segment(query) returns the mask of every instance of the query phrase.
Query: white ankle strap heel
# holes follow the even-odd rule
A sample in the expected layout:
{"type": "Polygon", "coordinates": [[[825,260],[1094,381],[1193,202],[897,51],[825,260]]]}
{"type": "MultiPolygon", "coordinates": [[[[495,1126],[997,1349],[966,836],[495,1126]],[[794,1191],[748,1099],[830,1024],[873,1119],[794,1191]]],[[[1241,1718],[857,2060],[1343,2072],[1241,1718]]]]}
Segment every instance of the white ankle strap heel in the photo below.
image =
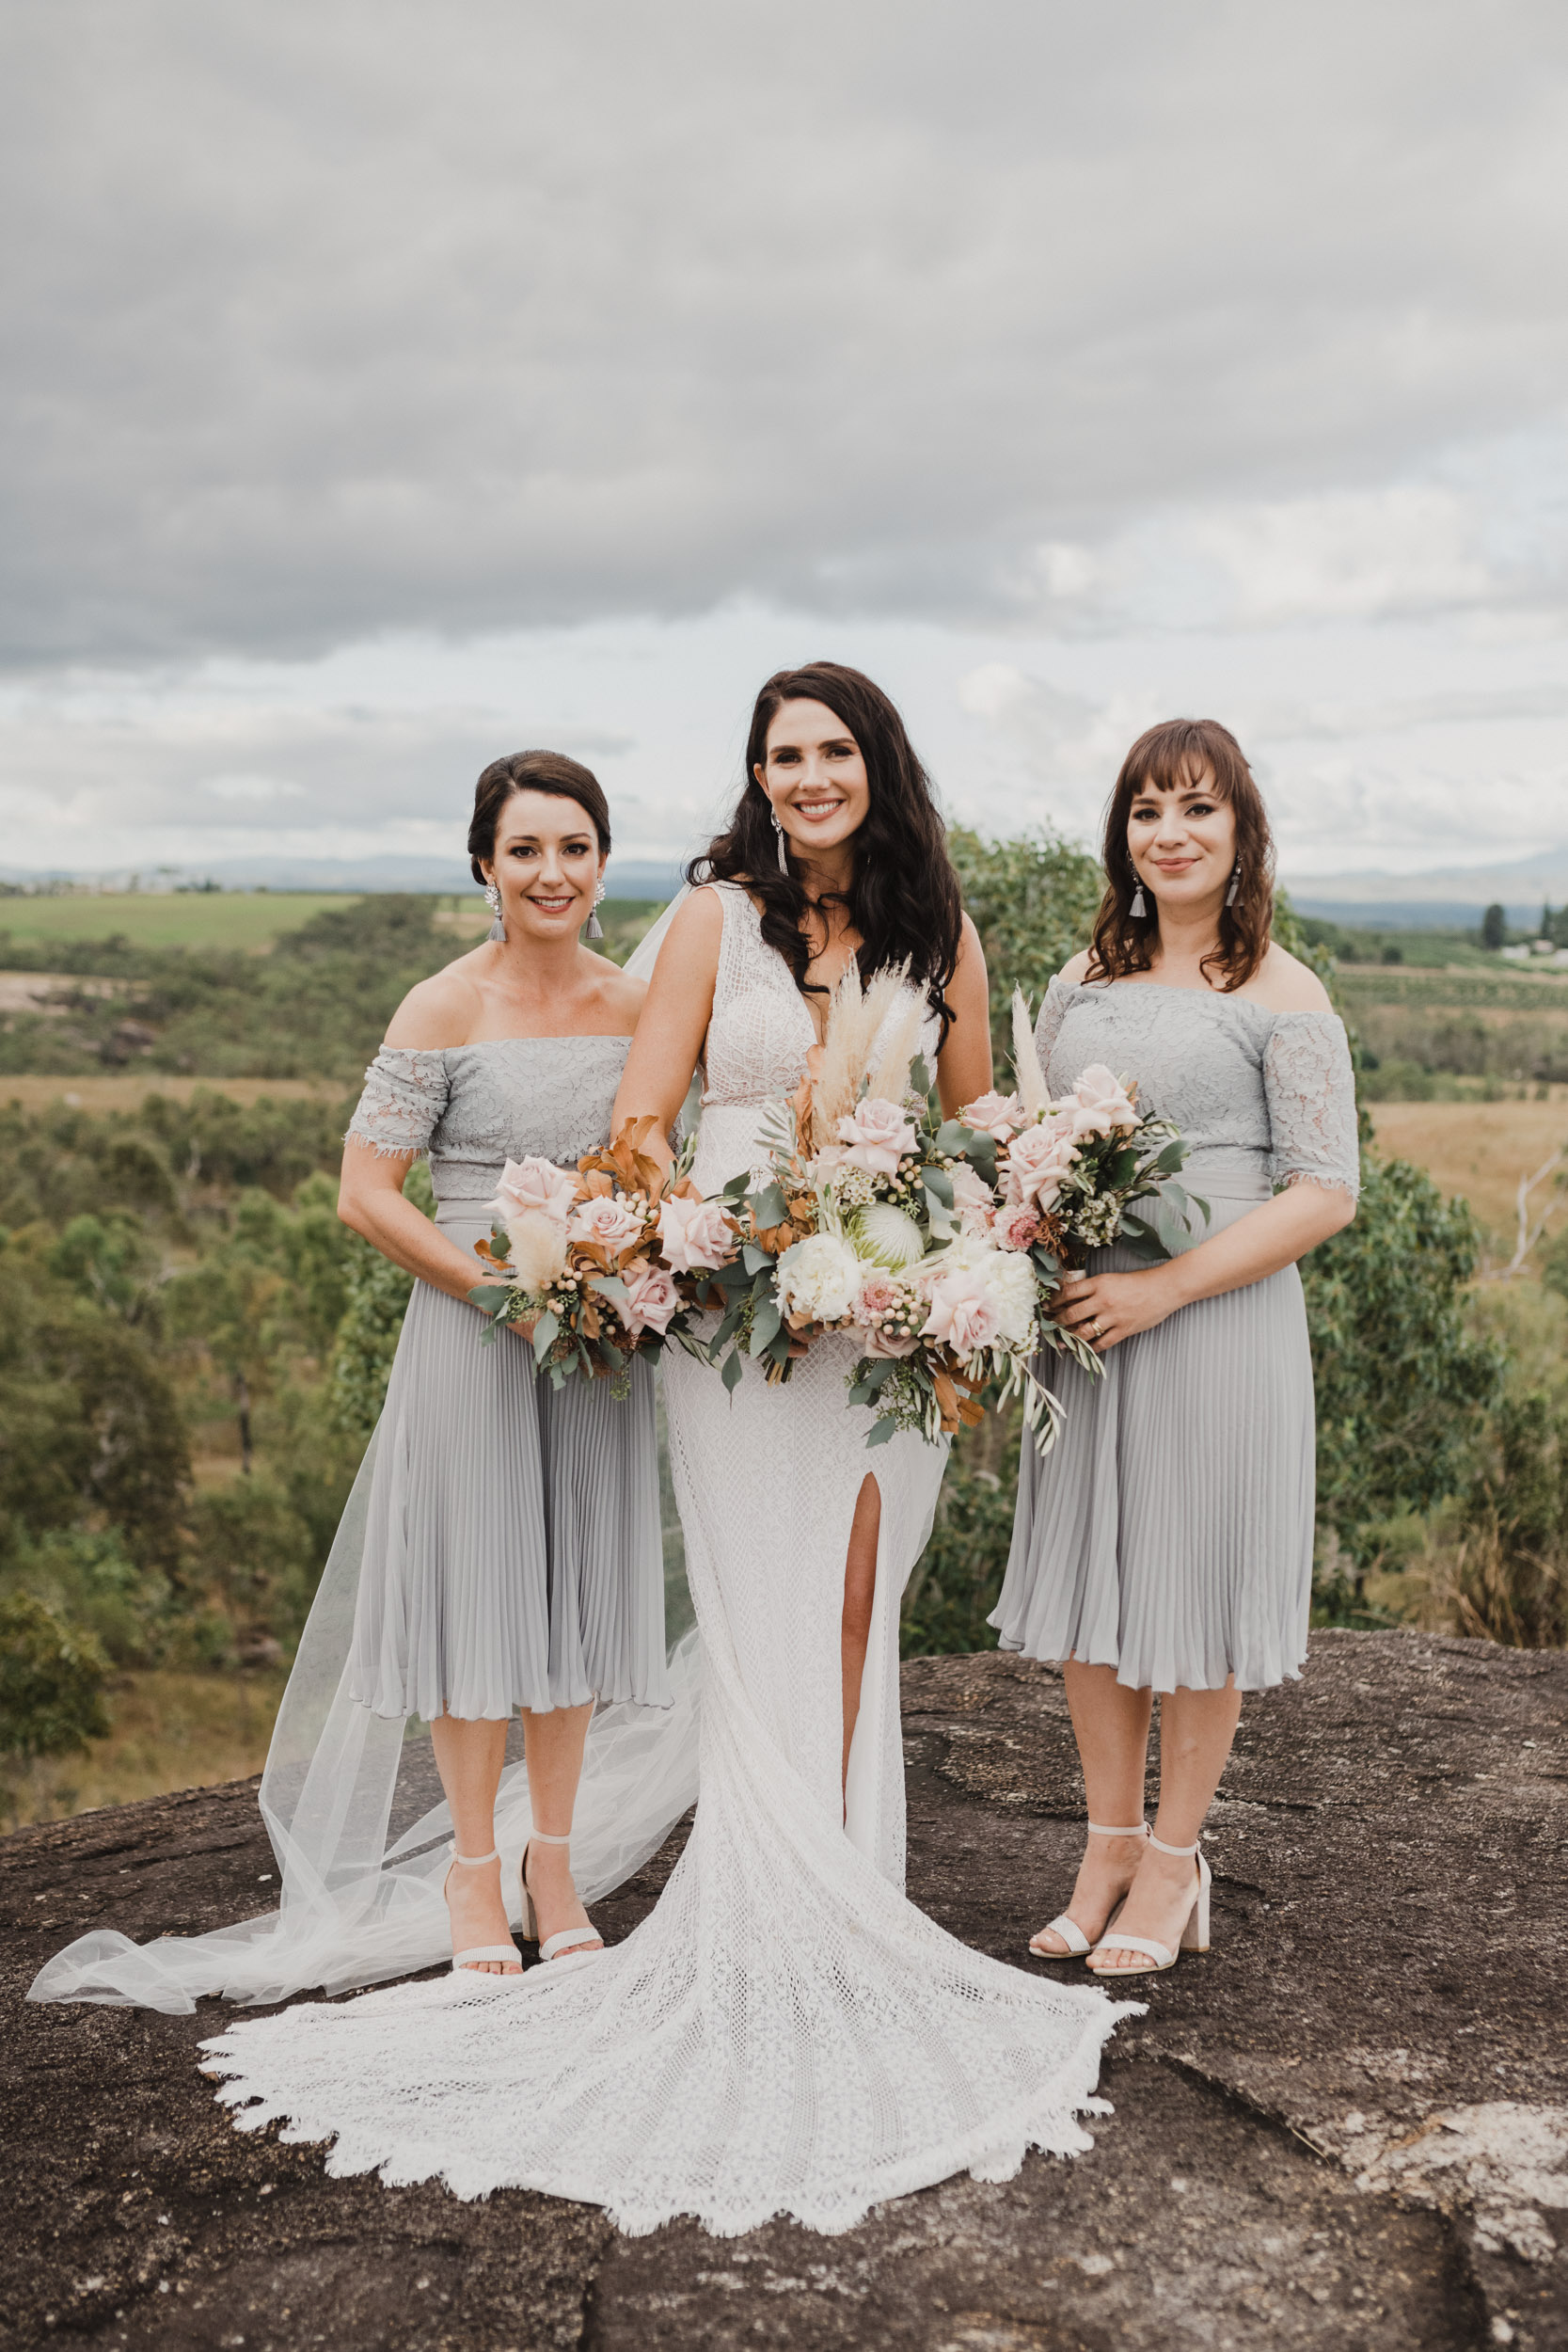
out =
{"type": "Polygon", "coordinates": [[[570,1834],[555,1835],[534,1830],[531,1831],[519,1866],[522,1900],[522,1934],[525,1941],[539,1943],[541,1962],[548,1962],[568,1950],[602,1945],[599,1931],[588,1921],[578,1928],[564,1930],[541,1942],[538,1933],[537,1915],[527,1879],[528,1849],[534,1843],[563,1847],[570,1847],[570,1834]]]}
{"type": "MultiPolygon", "coordinates": [[[[1064,1913],[1051,1921],[1030,1940],[1027,1949],[1035,1956],[1048,1959],[1083,1958],[1094,1947],[1071,1917],[1064,1913]],[[1057,1935],[1068,1947],[1065,1953],[1044,1950],[1038,1938],[1051,1933],[1057,1935]]],[[[1089,1820],[1085,1824],[1087,1835],[1110,1837],[1149,1837],[1147,1822],[1142,1821],[1130,1827],[1111,1827],[1089,1820]]],[[[1122,1907],[1119,1902],[1106,1926],[1113,1925],[1122,1907]]]]}
{"type": "MultiPolygon", "coordinates": [[[[451,1963],[452,1971],[472,1967],[477,1963],[488,1962],[511,1963],[503,1973],[517,1973],[521,1969],[515,1945],[509,1941],[506,1945],[469,1947],[455,1954],[451,1963]]],[[[490,1852],[478,1857],[460,1854],[453,1845],[451,1863],[443,1883],[443,1896],[453,1867],[479,1867],[500,1860],[499,1851],[493,1848],[490,1852]]]]}
{"type": "MultiPolygon", "coordinates": [[[[1148,1843],[1154,1850],[1177,1858],[1196,1858],[1197,1875],[1191,1909],[1180,1934],[1179,1951],[1208,1952],[1210,1945],[1212,1872],[1198,1842],[1186,1846],[1171,1846],[1148,1832],[1148,1843]]],[[[1107,1968],[1093,1972],[1104,1979],[1166,1971],[1175,1965],[1178,1954],[1157,1940],[1126,1933],[1111,1934],[1112,1921],[1094,1950],[1135,1951],[1145,1956],[1145,1965],[1107,1968]]]]}

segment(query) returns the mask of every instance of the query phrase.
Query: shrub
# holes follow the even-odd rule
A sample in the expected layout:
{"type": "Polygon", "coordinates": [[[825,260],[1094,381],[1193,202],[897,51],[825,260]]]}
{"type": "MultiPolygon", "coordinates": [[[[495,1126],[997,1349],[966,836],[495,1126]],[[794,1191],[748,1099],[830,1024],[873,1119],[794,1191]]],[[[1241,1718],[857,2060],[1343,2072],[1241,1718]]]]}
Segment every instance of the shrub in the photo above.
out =
{"type": "Polygon", "coordinates": [[[1318,1518],[1334,1532],[1352,1566],[1322,1598],[1331,1611],[1360,1599],[1360,1582],[1377,1552],[1376,1526],[1399,1514],[1425,1512],[1464,1484],[1487,1413],[1500,1396],[1503,1351],[1466,1329],[1462,1298],[1479,1254],[1479,1232],[1465,1201],[1446,1202],[1430,1178],[1407,1163],[1368,1157],[1357,1219],[1314,1250],[1302,1263],[1318,1400],[1318,1518]]]}
{"type": "Polygon", "coordinates": [[[994,1649],[998,1636],[986,1621],[998,1597],[1011,1541],[1020,1451],[1020,1420],[1015,1411],[1004,1422],[960,1432],[955,1442],[939,1499],[931,1534],[906,1589],[901,1616],[900,1655],[908,1657],[994,1649]]]}
{"type": "Polygon", "coordinates": [[[102,1695],[107,1662],[91,1636],[70,1627],[33,1595],[18,1591],[0,1598],[0,1756],[11,1762],[86,1749],[88,1740],[104,1736],[109,1727],[102,1695]]]}

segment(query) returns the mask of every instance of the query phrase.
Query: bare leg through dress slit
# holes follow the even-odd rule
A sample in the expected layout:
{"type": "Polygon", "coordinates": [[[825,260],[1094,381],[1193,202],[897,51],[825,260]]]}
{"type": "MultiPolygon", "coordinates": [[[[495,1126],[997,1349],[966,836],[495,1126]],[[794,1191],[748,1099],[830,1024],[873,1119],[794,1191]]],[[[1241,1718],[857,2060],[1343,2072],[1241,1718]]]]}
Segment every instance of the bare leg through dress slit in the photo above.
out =
{"type": "Polygon", "coordinates": [[[847,1553],[841,1635],[843,1692],[843,1740],[842,1776],[847,1791],[850,1755],[859,1713],[865,1663],[875,1608],[881,1517],[881,1493],[874,1474],[867,1473],[858,1493],[847,1553]]]}

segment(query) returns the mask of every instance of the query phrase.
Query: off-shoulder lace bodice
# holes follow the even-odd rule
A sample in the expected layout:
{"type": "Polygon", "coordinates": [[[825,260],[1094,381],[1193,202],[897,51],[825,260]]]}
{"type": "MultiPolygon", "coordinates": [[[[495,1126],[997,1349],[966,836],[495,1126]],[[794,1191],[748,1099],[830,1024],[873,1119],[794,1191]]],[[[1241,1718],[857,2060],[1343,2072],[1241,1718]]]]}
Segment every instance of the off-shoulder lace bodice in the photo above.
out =
{"type": "Polygon", "coordinates": [[[1065,1094],[1085,1064],[1100,1060],[1138,1084],[1140,1103],[1177,1122],[1190,1148],[1182,1180],[1201,1194],[1206,1182],[1263,1198],[1272,1187],[1306,1181],[1358,1193],[1359,1156],[1353,1072],[1343,1025],[1331,1011],[1276,1012],[1246,997],[1144,982],[1076,983],[1057,978],[1052,981],[1037,1025],[1037,1041],[1052,1094],[1065,1094]]]}
{"type": "Polygon", "coordinates": [[[429,1153],[433,1185],[439,1203],[487,1202],[506,1159],[534,1154],[569,1166],[608,1141],[613,1102],[632,1041],[625,1036],[500,1040],[432,1050],[383,1046],[366,1073],[365,1089],[346,1135],[384,1153],[429,1153]]]}

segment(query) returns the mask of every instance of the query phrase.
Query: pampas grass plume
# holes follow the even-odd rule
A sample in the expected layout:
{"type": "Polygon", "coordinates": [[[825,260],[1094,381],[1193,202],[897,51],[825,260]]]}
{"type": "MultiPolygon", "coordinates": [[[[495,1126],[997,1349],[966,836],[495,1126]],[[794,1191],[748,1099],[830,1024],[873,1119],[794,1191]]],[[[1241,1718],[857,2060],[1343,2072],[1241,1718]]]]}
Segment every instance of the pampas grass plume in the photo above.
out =
{"type": "Polygon", "coordinates": [[[1036,1043],[1028,1005],[1021,989],[1015,989],[1012,1004],[1013,1057],[1018,1094],[1023,1110],[1033,1119],[1048,1108],[1049,1095],[1036,1043]]]}
{"type": "Polygon", "coordinates": [[[819,1148],[836,1136],[837,1120],[853,1110],[879,1029],[904,981],[905,967],[884,969],[877,973],[863,993],[856,964],[849,962],[831,998],[819,1066],[813,1083],[813,1148],[819,1148]]]}
{"type": "Polygon", "coordinates": [[[541,1210],[528,1210],[507,1222],[513,1277],[515,1286],[531,1297],[542,1295],[564,1270],[567,1263],[567,1246],[564,1227],[541,1210]]]}

